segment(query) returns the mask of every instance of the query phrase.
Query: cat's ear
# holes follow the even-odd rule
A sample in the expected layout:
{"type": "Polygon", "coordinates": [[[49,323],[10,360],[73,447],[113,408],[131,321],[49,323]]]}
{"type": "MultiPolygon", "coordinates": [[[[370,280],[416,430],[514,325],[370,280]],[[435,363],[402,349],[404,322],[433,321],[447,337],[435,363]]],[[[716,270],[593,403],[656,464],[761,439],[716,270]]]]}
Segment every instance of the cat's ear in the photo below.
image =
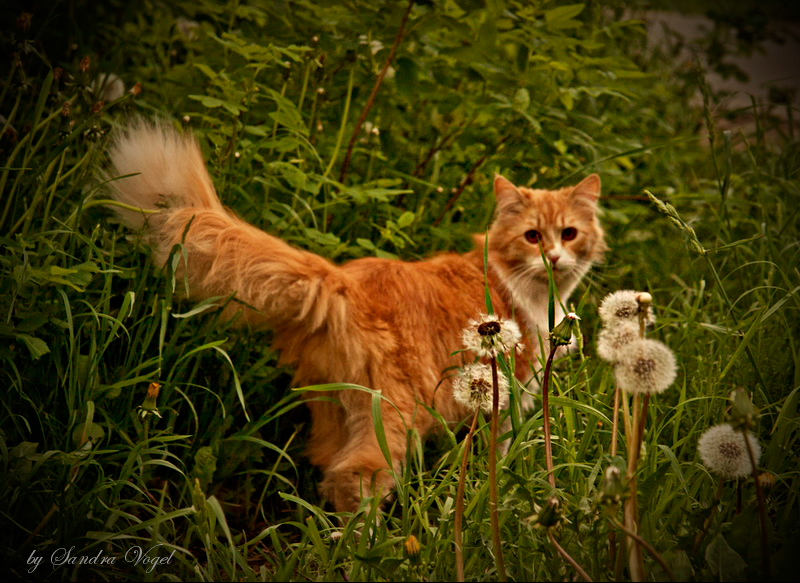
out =
{"type": "Polygon", "coordinates": [[[504,177],[495,173],[494,182],[494,191],[497,202],[497,210],[509,211],[521,205],[526,197],[523,194],[517,187],[504,177]]]}
{"type": "Polygon", "coordinates": [[[575,198],[583,199],[595,205],[600,196],[601,186],[601,181],[599,175],[595,173],[593,173],[580,182],[577,186],[574,187],[570,193],[570,197],[575,198]]]}

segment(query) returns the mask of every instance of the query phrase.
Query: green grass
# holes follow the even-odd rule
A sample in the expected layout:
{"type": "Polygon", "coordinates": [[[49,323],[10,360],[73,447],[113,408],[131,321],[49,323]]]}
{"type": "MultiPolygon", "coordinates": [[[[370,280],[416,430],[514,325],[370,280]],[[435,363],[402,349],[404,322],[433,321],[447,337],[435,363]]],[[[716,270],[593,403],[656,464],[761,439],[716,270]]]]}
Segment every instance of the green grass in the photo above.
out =
{"type": "MultiPolygon", "coordinates": [[[[700,81],[645,53],[640,25],[609,19],[599,8],[540,3],[508,3],[505,12],[453,2],[420,3],[414,8],[392,67],[367,118],[380,133],[362,133],[345,180],[338,179],[351,133],[389,49],[406,3],[354,2],[316,7],[315,3],[114,3],[35,8],[27,31],[6,7],[1,46],[18,57],[4,62],[0,146],[0,373],[4,387],[0,412],[0,560],[17,580],[454,580],[453,516],[465,428],[446,427],[425,443],[413,431],[394,497],[381,514],[377,500],[367,498],[353,521],[332,513],[315,488],[321,476],[302,455],[309,421],[301,396],[269,347],[269,333],[253,333],[219,317],[228,297],[193,305],[180,299],[183,282],[153,265],[136,237],[113,222],[99,177],[110,133],[131,115],[160,116],[194,130],[224,202],[245,218],[292,243],[338,261],[370,255],[415,259],[443,249],[464,251],[492,216],[491,177],[498,171],[518,183],[560,186],[596,170],[603,176],[603,220],[612,250],[571,299],[581,317],[583,351],[557,364],[550,397],[556,482],[562,515],[554,537],[597,581],[630,578],[608,561],[609,522],[599,498],[604,472],[611,463],[625,470],[625,455],[610,456],[614,377],[612,368],[595,357],[598,303],[611,290],[638,289],[653,293],[658,321],[650,335],[670,345],[680,362],[677,382],[650,403],[639,475],[640,530],[681,579],[761,579],[762,563],[753,479],[728,484],[699,549],[693,545],[717,493],[718,480],[701,464],[695,448],[702,431],[725,419],[729,392],[743,386],[759,409],[755,432],[764,450],[759,467],[775,479],[766,493],[773,578],[788,578],[799,540],[798,425],[800,275],[797,270],[800,144],[786,124],[757,112],[757,128],[720,132],[713,94],[700,110],[688,104],[700,81]],[[113,73],[142,91],[101,103],[92,86],[100,73],[113,73]],[[159,382],[158,416],[141,414],[151,382],[159,382]],[[404,550],[410,534],[421,544],[418,557],[404,550]],[[646,191],[674,208],[661,213],[646,191]],[[179,15],[197,24],[181,31],[179,15]],[[143,561],[136,549],[162,562],[143,561]]],[[[500,526],[506,570],[513,581],[574,578],[537,520],[551,493],[545,470],[542,411],[525,414],[513,407],[509,450],[498,471],[500,526]]],[[[496,579],[488,514],[488,422],[480,422],[466,480],[464,535],[466,579],[496,579]]],[[[645,569],[651,579],[664,576],[646,552],[645,569]]]]}

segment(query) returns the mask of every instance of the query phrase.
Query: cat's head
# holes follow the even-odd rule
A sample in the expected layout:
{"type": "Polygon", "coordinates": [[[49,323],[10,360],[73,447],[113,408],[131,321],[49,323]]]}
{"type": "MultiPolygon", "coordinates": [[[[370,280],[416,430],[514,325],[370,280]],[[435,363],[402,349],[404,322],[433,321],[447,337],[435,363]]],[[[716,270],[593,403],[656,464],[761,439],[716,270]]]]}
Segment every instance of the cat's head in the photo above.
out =
{"type": "Polygon", "coordinates": [[[509,277],[547,282],[547,268],[542,258],[542,253],[552,265],[556,283],[568,285],[576,283],[588,270],[592,263],[600,261],[606,248],[603,230],[598,219],[598,202],[601,186],[598,174],[592,174],[576,185],[554,190],[532,189],[516,186],[500,175],[495,176],[494,188],[497,204],[494,220],[489,231],[489,247],[498,265],[509,277]]]}

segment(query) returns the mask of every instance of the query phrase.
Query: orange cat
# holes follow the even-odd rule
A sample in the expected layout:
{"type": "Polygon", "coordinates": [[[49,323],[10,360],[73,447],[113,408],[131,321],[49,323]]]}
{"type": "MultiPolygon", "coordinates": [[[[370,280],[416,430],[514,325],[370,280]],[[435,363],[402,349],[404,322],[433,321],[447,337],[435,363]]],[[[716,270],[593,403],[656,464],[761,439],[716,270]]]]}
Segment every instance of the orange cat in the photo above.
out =
{"type": "MultiPolygon", "coordinates": [[[[406,427],[414,426],[423,437],[438,423],[421,404],[434,408],[448,422],[460,422],[470,413],[454,401],[449,379],[440,384],[444,370],[463,363],[463,356],[451,356],[460,346],[461,330],[485,310],[483,248],[461,255],[445,253],[417,263],[366,257],[338,266],[321,257],[296,248],[242,221],[221,205],[195,140],[161,124],[136,123],[117,137],[110,150],[111,177],[140,173],[111,183],[115,199],[130,206],[159,211],[146,213],[114,208],[129,228],[142,228],[158,264],[164,264],[173,246],[183,241],[188,260],[185,270],[193,299],[234,294],[254,309],[246,309],[242,319],[254,326],[271,328],[282,361],[295,367],[295,386],[329,383],[353,383],[377,390],[397,408],[383,403],[382,415],[393,462],[403,462],[406,451],[406,427]]],[[[527,348],[518,358],[517,371],[524,382],[530,378],[539,338],[547,335],[547,270],[541,259],[540,244],[553,265],[555,279],[564,302],[605,248],[603,231],[596,217],[601,180],[594,173],[575,186],[552,191],[516,187],[500,175],[493,180],[497,206],[489,234],[489,285],[496,314],[509,319],[514,312],[527,348]]],[[[370,396],[361,390],[331,392],[336,402],[309,400],[312,422],[307,455],[325,473],[320,490],[338,511],[356,510],[363,491],[389,492],[393,484],[374,432],[370,396]]]]}

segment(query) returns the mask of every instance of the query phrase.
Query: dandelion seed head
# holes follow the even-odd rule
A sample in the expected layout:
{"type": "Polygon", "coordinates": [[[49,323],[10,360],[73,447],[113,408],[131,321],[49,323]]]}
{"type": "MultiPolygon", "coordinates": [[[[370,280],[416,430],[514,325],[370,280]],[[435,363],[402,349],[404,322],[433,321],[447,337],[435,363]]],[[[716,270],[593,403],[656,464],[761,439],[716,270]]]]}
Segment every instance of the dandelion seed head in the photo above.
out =
{"type": "MultiPolygon", "coordinates": [[[[698,450],[702,463],[710,470],[723,478],[730,479],[745,477],[751,474],[754,469],[750,461],[744,434],[740,431],[735,430],[730,424],[724,423],[712,427],[705,431],[698,441],[698,450]]],[[[761,458],[761,447],[754,435],[748,431],[747,438],[756,463],[761,458]]]]}
{"type": "MultiPolygon", "coordinates": [[[[485,364],[479,363],[467,364],[454,380],[453,389],[453,397],[458,403],[471,410],[481,409],[487,413],[491,413],[493,401],[493,385],[491,368],[485,364]]],[[[499,409],[507,408],[509,383],[504,374],[498,374],[499,409]]]]}
{"type": "Polygon", "coordinates": [[[622,346],[618,351],[618,358],[615,370],[617,383],[620,388],[630,393],[661,393],[674,382],[677,372],[676,359],[671,350],[664,344],[656,340],[646,339],[638,339],[622,346]]]}
{"type": "Polygon", "coordinates": [[[492,321],[481,322],[478,326],[477,329],[479,335],[484,337],[489,336],[493,336],[499,334],[501,330],[501,326],[499,322],[494,320],[492,321]]]}
{"type": "Polygon", "coordinates": [[[470,321],[468,326],[462,332],[462,341],[465,348],[473,352],[480,357],[495,357],[500,353],[507,354],[515,350],[521,339],[521,332],[515,321],[501,319],[494,315],[482,314],[479,319],[470,321]]]}
{"type": "Polygon", "coordinates": [[[605,326],[611,326],[615,325],[621,321],[630,321],[637,320],[641,308],[646,310],[645,321],[647,325],[652,325],[655,321],[651,305],[653,297],[645,292],[638,292],[631,290],[621,290],[610,294],[602,301],[598,309],[598,312],[605,326]]]}
{"type": "Polygon", "coordinates": [[[632,321],[622,321],[611,327],[601,329],[598,336],[597,347],[597,353],[600,358],[609,362],[616,362],[620,357],[620,352],[627,345],[640,338],[638,325],[632,321]]]}

